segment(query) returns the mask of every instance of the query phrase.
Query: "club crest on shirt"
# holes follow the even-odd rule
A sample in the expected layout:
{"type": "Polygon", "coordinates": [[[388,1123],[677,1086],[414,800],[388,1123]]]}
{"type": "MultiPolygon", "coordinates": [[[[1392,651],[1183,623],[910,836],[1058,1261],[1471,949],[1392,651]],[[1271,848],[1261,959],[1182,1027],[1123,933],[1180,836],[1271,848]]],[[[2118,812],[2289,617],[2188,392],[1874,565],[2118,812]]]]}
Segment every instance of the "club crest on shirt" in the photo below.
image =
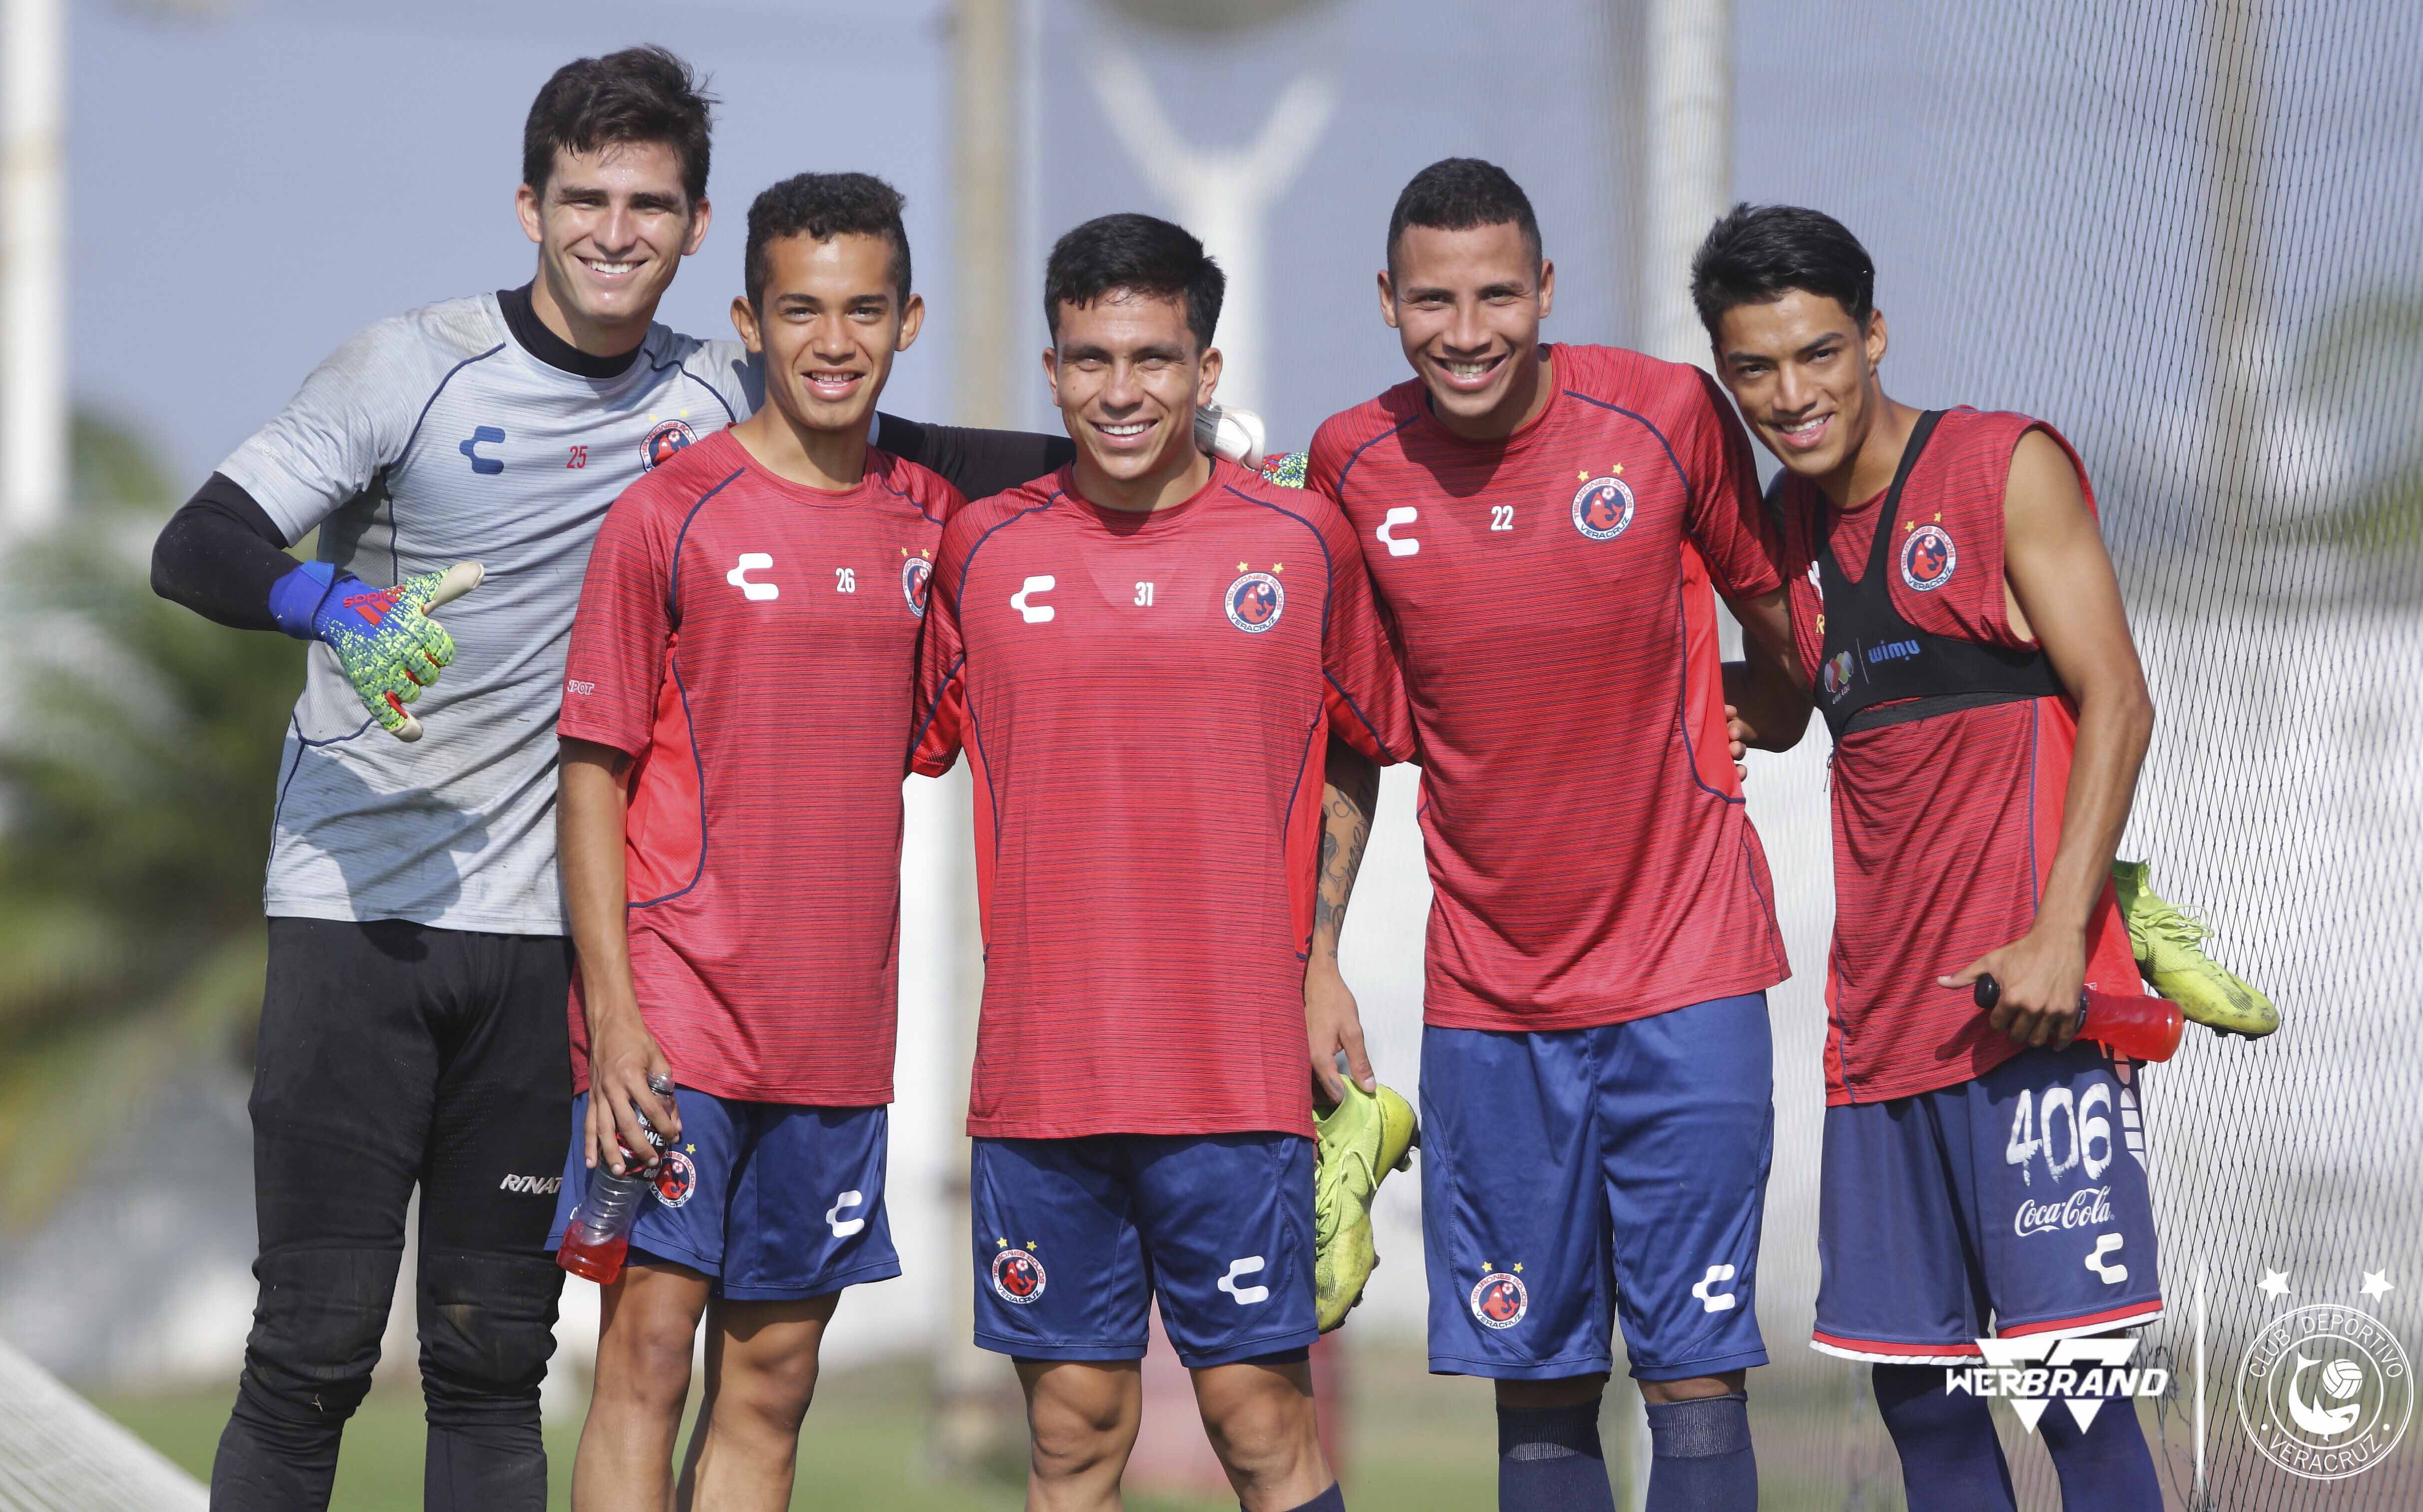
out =
{"type": "Polygon", "coordinates": [[[1520,1277],[1507,1271],[1492,1271],[1482,1277],[1470,1293],[1470,1309],[1477,1320],[1493,1330],[1504,1330],[1519,1324],[1528,1313],[1528,1290],[1520,1277]]]}
{"type": "Polygon", "coordinates": [[[663,1154],[652,1182],[659,1203],[666,1208],[677,1209],[685,1204],[694,1193],[696,1183],[696,1168],[683,1151],[672,1148],[663,1154]]]}
{"type": "Polygon", "coordinates": [[[685,419],[673,418],[658,422],[648,431],[642,444],[642,470],[649,472],[657,465],[670,460],[675,454],[692,444],[697,438],[694,431],[685,419]]]}
{"type": "Polygon", "coordinates": [[[1939,524],[1921,524],[1907,534],[1900,551],[1900,571],[1905,583],[1914,591],[1932,592],[1949,581],[1956,565],[1956,550],[1952,537],[1939,524]]]}
{"type": "Polygon", "coordinates": [[[912,613],[922,618],[926,612],[926,599],[932,564],[924,556],[911,556],[904,562],[900,580],[903,595],[912,613]]]}
{"type": "Polygon", "coordinates": [[[1044,1294],[1047,1282],[1046,1271],[1037,1254],[1031,1249],[1004,1248],[994,1255],[988,1270],[991,1289],[1005,1302],[1021,1306],[1033,1304],[1044,1294]]]}
{"type": "Polygon", "coordinates": [[[1585,480],[1572,500],[1572,519],[1578,532],[1593,540],[1610,540],[1622,534],[1634,518],[1636,501],[1630,486],[1616,475],[1602,475],[1585,480]]]}
{"type": "Polygon", "coordinates": [[[1277,578],[1271,573],[1256,571],[1238,577],[1227,589],[1224,598],[1227,617],[1238,629],[1249,634],[1260,634],[1275,627],[1283,612],[1285,600],[1284,590],[1277,578]]]}
{"type": "Polygon", "coordinates": [[[1826,695],[1829,701],[1837,700],[1850,690],[1854,670],[1854,658],[1851,650],[1845,649],[1826,661],[1822,669],[1821,678],[1826,695]]]}

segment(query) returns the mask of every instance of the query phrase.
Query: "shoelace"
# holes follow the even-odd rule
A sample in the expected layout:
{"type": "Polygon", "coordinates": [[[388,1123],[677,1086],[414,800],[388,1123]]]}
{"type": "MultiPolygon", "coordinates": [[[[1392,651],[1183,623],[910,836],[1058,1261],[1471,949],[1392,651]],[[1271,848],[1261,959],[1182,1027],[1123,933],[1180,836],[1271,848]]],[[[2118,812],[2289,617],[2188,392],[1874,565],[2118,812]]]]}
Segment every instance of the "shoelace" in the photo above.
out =
{"type": "Polygon", "coordinates": [[[2163,943],[2194,947],[2214,932],[2193,910],[2164,902],[2145,904],[2139,921],[2148,937],[2159,937],[2163,943]]]}

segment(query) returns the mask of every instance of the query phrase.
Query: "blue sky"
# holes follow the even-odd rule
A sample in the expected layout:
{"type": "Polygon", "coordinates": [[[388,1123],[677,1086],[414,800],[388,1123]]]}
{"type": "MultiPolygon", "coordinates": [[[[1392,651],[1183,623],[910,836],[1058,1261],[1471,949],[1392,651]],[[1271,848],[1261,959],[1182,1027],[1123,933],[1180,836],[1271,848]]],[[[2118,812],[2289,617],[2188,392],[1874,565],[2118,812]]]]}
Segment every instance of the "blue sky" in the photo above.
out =
{"type": "MultiPolygon", "coordinates": [[[[712,73],[722,105],[709,190],[720,218],[669,295],[661,317],[693,334],[727,336],[749,197],[786,173],[844,163],[887,176],[907,194],[920,283],[940,290],[949,282],[942,44],[935,6],[683,6],[673,24],[666,8],[597,0],[566,28],[562,8],[424,0],[411,7],[237,0],[218,21],[176,20],[132,8],[74,6],[71,36],[71,333],[75,396],[150,436],[174,468],[197,482],[353,330],[382,315],[452,295],[522,283],[535,258],[513,214],[522,120],[538,85],[567,58],[642,40],[663,40],[712,73]]],[[[951,338],[948,309],[938,308],[915,358],[900,365],[890,403],[929,414],[951,338]]]]}
{"type": "MultiPolygon", "coordinates": [[[[952,345],[947,6],[936,0],[855,5],[727,0],[672,8],[602,0],[574,9],[431,0],[405,8],[350,0],[228,0],[216,20],[175,19],[135,3],[72,7],[70,160],[72,381],[77,399],[131,422],[197,481],[353,329],[391,310],[527,279],[533,257],[512,215],[521,119],[539,82],[569,56],[660,40],[711,72],[722,99],[712,189],[721,218],[663,309],[678,328],[722,336],[749,197],[801,167],[863,167],[903,188],[931,322],[886,399],[899,412],[946,420],[952,345]]],[[[2117,14],[2088,0],[2040,0],[1955,16],[1923,0],[1737,0],[1735,193],[1820,204],[1845,217],[1876,251],[1895,342],[1887,380],[1908,399],[2025,406],[2064,422],[2097,466],[2153,476],[2193,446],[2203,392],[2204,199],[2215,133],[2199,4],[2156,0],[2117,14]]],[[[1032,266],[1058,229],[1111,208],[1174,214],[1116,141],[1092,78],[1106,53],[1135,55],[1178,135],[1198,148],[1243,145],[1291,79],[1317,77],[1335,104],[1308,162],[1266,223],[1273,438],[1300,443],[1321,418],[1404,375],[1370,291],[1388,204],[1411,170],[1449,151],[1496,157],[1530,187],[1562,278],[1552,337],[1619,342],[1631,336],[1637,169],[1626,125],[1641,39],[1624,8],[1574,0],[1335,0],[1241,40],[1176,37],[1112,20],[1087,0],[1038,0],[1029,147],[1038,159],[1024,252],[1032,266]]],[[[2259,48],[2273,129],[2264,214],[2273,257],[2261,283],[2276,360],[2293,369],[2317,324],[2352,296],[2423,287],[2423,24],[2416,8],[2377,3],[2320,19],[2280,6],[2259,48]]],[[[2415,428],[2415,372],[2396,360],[2340,397],[2375,443],[2415,428]]],[[[2339,442],[2307,423],[2280,444],[2320,469],[2339,442]]],[[[1029,422],[1051,422],[1036,383],[1029,422]]]]}

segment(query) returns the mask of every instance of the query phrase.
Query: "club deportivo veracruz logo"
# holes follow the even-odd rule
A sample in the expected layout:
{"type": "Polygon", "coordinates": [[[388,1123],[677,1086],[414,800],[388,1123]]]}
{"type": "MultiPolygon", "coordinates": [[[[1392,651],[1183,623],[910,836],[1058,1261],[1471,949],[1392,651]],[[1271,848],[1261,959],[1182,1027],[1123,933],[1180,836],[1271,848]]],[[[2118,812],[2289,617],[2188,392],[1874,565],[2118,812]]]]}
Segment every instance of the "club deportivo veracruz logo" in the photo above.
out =
{"type": "Polygon", "coordinates": [[[1605,541],[1619,537],[1631,523],[1637,508],[1633,489],[1621,478],[1622,467],[1617,465],[1608,474],[1593,477],[1586,471],[1580,474],[1581,485],[1573,498],[1571,509],[1573,523],[1578,532],[1592,540],[1605,541]]]}
{"type": "Polygon", "coordinates": [[[989,1265],[989,1280],[992,1290],[1003,1301],[1021,1306],[1030,1305],[1039,1299],[1047,1286],[1047,1274],[1031,1240],[1025,1248],[1010,1248],[1006,1238],[997,1241],[1000,1247],[989,1265]]]}
{"type": "Polygon", "coordinates": [[[648,427],[648,434],[640,443],[640,471],[654,472],[661,464],[673,461],[674,454],[684,450],[698,438],[698,432],[691,429],[689,421],[676,417],[671,420],[661,420],[648,427]]]}
{"type": "Polygon", "coordinates": [[[1228,586],[1224,600],[1227,617],[1236,629],[1249,634],[1260,634],[1275,628],[1285,608],[1285,594],[1279,580],[1272,572],[1246,571],[1228,586]]]}
{"type": "MultiPolygon", "coordinates": [[[[2241,1359],[2236,1392],[2240,1420],[2260,1452],[2279,1467],[2305,1479],[2336,1480],[2358,1474],[2385,1459],[2397,1447],[2411,1420],[2414,1394],[2411,1361],[2402,1345],[2377,1318],[2357,1307],[2325,1303],[2297,1308],[2271,1319],[2249,1344],[2241,1359]]],[[[2368,1297],[2389,1290],[2383,1277],[2368,1297]]],[[[2280,1276],[2275,1295],[2286,1296],[2286,1277],[2280,1276]]]]}
{"type": "Polygon", "coordinates": [[[1934,592],[1949,581],[1956,566],[1957,553],[1952,536],[1938,524],[1930,522],[1914,527],[1906,537],[1900,552],[1900,570],[1906,585],[1917,592],[1934,592]]]}
{"type": "Polygon", "coordinates": [[[1494,1330],[1508,1329],[1520,1323],[1528,1313],[1528,1289],[1519,1276],[1510,1271],[1491,1269],[1476,1283],[1469,1296],[1469,1305],[1474,1317],[1483,1326],[1494,1330]]]}

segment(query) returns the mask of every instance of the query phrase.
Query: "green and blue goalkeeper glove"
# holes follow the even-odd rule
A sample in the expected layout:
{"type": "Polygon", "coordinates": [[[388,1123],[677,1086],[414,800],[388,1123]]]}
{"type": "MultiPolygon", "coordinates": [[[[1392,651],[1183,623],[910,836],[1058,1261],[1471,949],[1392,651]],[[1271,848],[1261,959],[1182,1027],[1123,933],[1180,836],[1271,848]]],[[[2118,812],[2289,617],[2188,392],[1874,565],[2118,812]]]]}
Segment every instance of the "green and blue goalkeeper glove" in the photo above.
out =
{"type": "Polygon", "coordinates": [[[421,739],[422,725],[406,708],[454,658],[454,642],[427,613],[478,586],[483,574],[479,563],[464,563],[417,575],[391,588],[375,588],[323,561],[300,565],[272,586],[269,608],[274,620],[287,634],[329,645],[365,708],[387,730],[407,743],[421,739]]]}

